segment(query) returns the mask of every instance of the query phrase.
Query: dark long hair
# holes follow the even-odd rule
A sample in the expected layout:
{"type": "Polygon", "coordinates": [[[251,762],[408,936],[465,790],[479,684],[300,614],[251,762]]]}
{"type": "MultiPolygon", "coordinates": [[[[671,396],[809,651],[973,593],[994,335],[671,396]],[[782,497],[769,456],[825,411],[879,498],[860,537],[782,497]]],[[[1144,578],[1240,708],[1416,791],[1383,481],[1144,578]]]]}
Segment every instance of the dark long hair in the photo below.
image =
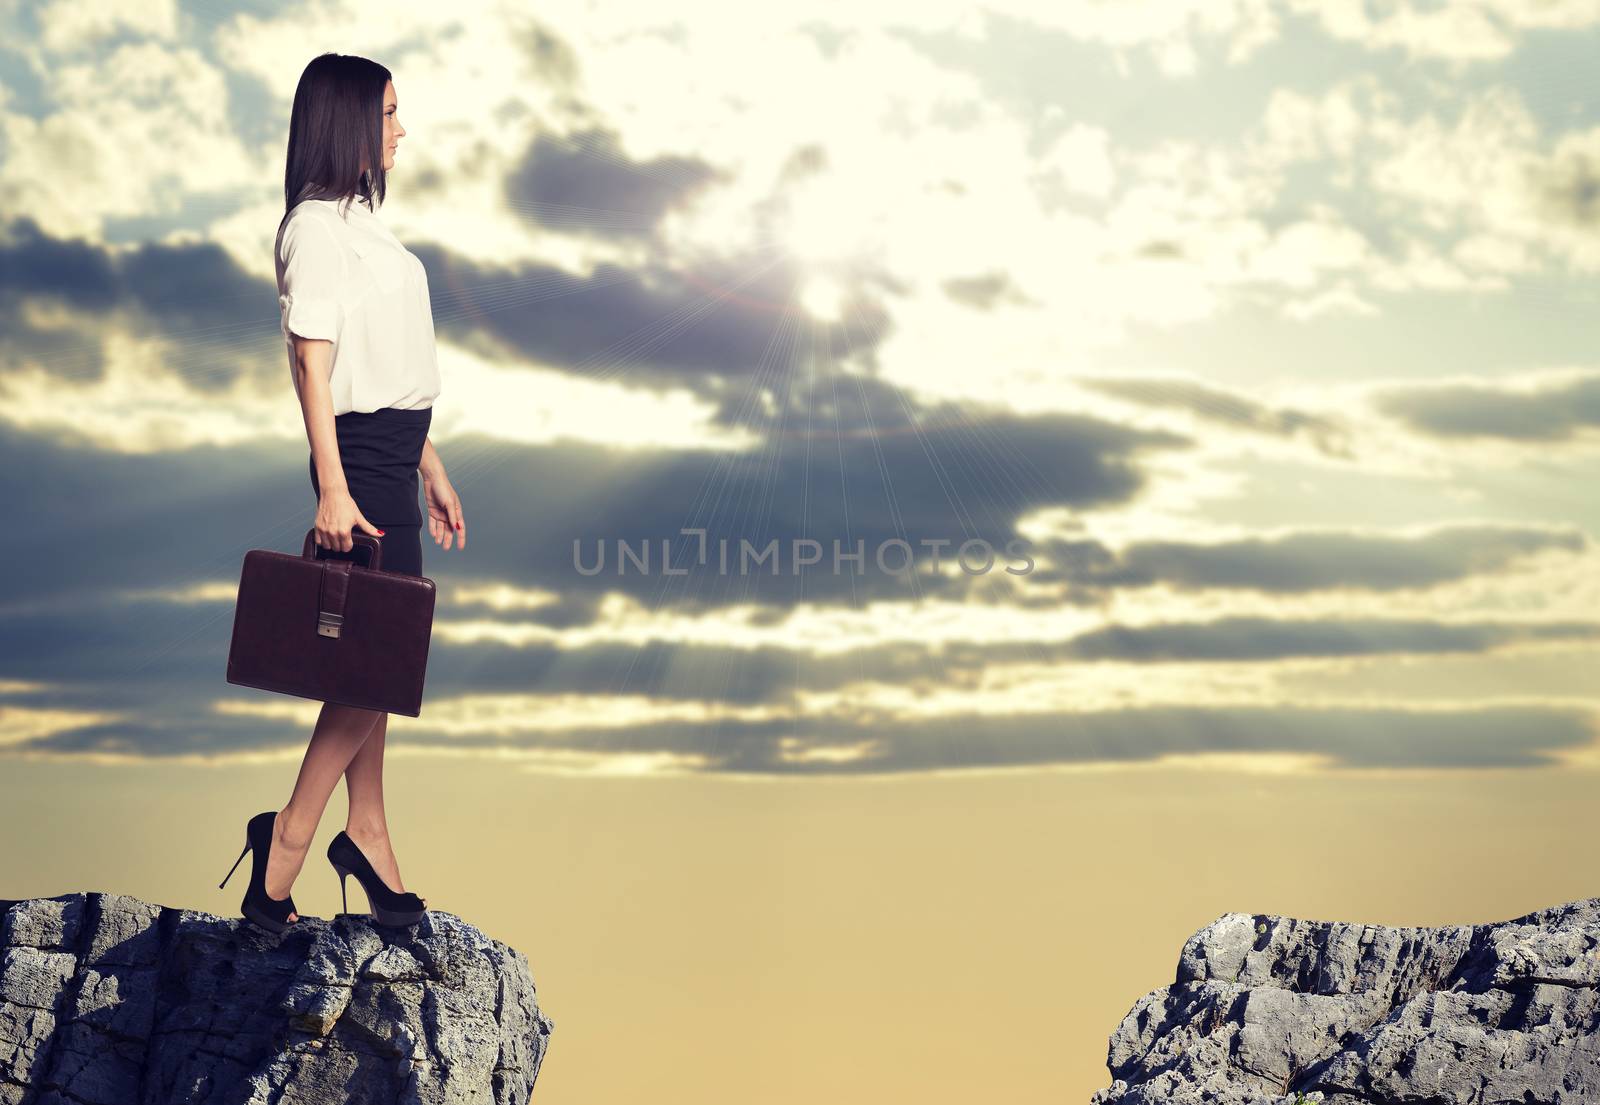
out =
{"type": "Polygon", "coordinates": [[[387,68],[364,57],[326,52],[310,60],[300,77],[292,104],[285,171],[285,220],[296,204],[305,199],[343,200],[342,215],[358,197],[372,210],[382,204],[386,191],[386,175],[383,165],[383,101],[385,86],[393,77],[387,68]],[[370,169],[360,169],[364,152],[370,169]]]}

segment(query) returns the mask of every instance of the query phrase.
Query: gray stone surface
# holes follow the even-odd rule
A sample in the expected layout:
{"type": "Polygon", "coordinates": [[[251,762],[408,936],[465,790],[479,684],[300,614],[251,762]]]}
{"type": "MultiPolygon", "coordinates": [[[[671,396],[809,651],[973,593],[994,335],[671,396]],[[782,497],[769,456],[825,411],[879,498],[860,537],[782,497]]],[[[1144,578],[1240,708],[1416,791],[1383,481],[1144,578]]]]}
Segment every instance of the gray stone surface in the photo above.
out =
{"type": "Polygon", "coordinates": [[[87,893],[0,903],[0,1105],[285,1105],[372,1102],[402,1105],[527,1105],[554,1025],[539,1009],[525,956],[449,913],[434,910],[409,929],[380,928],[364,915],[341,915],[331,921],[308,917],[276,936],[243,921],[161,906],[114,894],[87,893]]]}
{"type": "Polygon", "coordinates": [[[1113,1084],[1091,1095],[1091,1105],[1281,1105],[1298,1101],[1343,1105],[1572,1105],[1600,1100],[1600,897],[1561,905],[1499,923],[1431,928],[1306,921],[1268,915],[1226,914],[1189,938],[1181,952],[1175,983],[1141,997],[1111,1036],[1107,1062],[1113,1084]]]}

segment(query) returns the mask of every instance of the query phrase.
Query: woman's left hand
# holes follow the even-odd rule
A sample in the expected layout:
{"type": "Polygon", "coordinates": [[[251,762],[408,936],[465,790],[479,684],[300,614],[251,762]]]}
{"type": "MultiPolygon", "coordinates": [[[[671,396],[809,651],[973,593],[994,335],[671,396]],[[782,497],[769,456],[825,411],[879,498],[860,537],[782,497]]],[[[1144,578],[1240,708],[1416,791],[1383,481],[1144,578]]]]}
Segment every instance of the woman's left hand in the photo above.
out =
{"type": "Polygon", "coordinates": [[[466,541],[465,523],[460,499],[445,475],[441,472],[431,479],[424,477],[424,497],[428,512],[428,528],[435,541],[444,549],[451,549],[453,538],[458,538],[463,549],[466,541]]]}

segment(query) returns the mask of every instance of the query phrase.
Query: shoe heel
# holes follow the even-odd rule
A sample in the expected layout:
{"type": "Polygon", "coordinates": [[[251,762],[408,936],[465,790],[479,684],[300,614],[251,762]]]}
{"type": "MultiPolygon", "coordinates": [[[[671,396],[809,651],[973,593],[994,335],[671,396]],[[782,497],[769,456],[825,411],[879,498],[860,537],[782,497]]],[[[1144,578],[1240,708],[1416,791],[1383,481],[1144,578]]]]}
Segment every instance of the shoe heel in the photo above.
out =
{"type": "Polygon", "coordinates": [[[334,863],[334,868],[340,879],[341,893],[342,913],[349,913],[346,894],[346,877],[350,874],[349,870],[342,867],[334,863]]]}
{"type": "Polygon", "coordinates": [[[238,858],[225,877],[219,885],[219,889],[224,888],[226,883],[230,879],[232,874],[250,848],[250,844],[247,837],[246,843],[238,858]]]}

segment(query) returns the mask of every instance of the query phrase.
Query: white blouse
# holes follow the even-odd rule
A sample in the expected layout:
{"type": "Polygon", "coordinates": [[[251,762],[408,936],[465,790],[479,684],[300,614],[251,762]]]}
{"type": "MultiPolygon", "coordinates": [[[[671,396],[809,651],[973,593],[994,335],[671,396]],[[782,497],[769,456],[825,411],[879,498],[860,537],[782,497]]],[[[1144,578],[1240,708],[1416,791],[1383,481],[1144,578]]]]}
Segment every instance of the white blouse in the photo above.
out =
{"type": "Polygon", "coordinates": [[[333,342],[330,382],[334,414],[369,412],[385,407],[414,409],[430,407],[441,390],[426,270],[420,260],[400,243],[377,216],[357,198],[341,216],[337,200],[301,200],[284,221],[275,250],[282,332],[288,349],[291,376],[298,394],[292,333],[333,342]]]}

